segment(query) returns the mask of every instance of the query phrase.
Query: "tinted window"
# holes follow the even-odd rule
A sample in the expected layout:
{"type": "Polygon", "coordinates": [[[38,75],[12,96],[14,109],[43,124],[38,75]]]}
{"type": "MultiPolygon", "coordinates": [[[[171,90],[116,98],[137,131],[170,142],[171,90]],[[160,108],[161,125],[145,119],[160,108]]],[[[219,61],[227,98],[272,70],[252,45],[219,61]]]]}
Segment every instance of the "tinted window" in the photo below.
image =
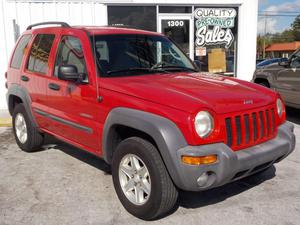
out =
{"type": "Polygon", "coordinates": [[[30,55],[27,67],[28,70],[44,74],[47,72],[48,68],[48,61],[51,49],[55,36],[56,35],[50,34],[41,34],[37,35],[33,43],[32,47],[30,51],[30,55]]]}
{"type": "Polygon", "coordinates": [[[21,67],[22,61],[27,45],[31,38],[31,35],[25,35],[21,37],[20,41],[19,41],[14,53],[11,64],[11,67],[18,69],[21,67]]]}
{"type": "Polygon", "coordinates": [[[94,43],[96,55],[96,61],[100,71],[105,76],[122,76],[142,74],[147,72],[150,73],[156,72],[150,69],[156,68],[165,70],[180,71],[182,70],[187,71],[194,69],[194,66],[178,47],[168,39],[162,36],[138,35],[107,35],[109,36],[99,35],[92,39],[96,42],[94,43]]]}
{"type": "Polygon", "coordinates": [[[156,7],[154,6],[108,6],[108,24],[111,25],[126,25],[141,29],[153,31],[156,31],[156,7]]]}
{"type": "Polygon", "coordinates": [[[54,76],[58,76],[58,67],[62,65],[73,65],[77,67],[78,73],[82,74],[83,76],[83,80],[87,82],[87,74],[86,65],[84,57],[84,55],[81,43],[79,39],[71,36],[64,36],[61,41],[59,47],[57,54],[55,65],[54,74],[54,76]]]}

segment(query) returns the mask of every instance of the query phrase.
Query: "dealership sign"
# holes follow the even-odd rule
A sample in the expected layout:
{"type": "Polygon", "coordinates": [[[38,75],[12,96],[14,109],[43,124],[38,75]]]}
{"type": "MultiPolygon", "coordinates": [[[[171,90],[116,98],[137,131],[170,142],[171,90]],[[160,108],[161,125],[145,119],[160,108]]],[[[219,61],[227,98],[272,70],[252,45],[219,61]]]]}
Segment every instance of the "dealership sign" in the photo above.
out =
{"type": "Polygon", "coordinates": [[[231,30],[234,27],[236,14],[236,10],[232,8],[197,8],[194,13],[194,16],[196,20],[195,25],[196,23],[196,46],[216,45],[220,44],[221,45],[225,44],[225,48],[229,48],[232,44],[234,40],[234,36],[231,30]]]}

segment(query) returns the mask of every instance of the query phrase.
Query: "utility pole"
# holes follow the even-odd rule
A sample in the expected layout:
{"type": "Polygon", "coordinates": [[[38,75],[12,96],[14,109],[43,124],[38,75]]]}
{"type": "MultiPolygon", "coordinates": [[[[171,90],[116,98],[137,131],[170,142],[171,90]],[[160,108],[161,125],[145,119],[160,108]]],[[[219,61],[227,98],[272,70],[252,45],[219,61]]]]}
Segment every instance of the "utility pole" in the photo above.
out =
{"type": "Polygon", "coordinates": [[[263,47],[263,59],[265,59],[266,54],[265,50],[266,46],[266,40],[267,26],[267,12],[265,12],[264,28],[264,32],[263,47]]]}

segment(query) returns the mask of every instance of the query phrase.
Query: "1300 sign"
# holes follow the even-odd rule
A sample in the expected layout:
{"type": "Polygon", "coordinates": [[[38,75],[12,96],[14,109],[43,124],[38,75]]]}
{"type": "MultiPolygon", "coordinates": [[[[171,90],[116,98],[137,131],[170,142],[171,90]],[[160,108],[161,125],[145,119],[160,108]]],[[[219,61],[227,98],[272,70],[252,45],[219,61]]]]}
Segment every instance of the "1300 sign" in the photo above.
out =
{"type": "Polygon", "coordinates": [[[170,21],[167,22],[167,23],[169,27],[180,27],[184,26],[184,21],[172,20],[170,21]]]}

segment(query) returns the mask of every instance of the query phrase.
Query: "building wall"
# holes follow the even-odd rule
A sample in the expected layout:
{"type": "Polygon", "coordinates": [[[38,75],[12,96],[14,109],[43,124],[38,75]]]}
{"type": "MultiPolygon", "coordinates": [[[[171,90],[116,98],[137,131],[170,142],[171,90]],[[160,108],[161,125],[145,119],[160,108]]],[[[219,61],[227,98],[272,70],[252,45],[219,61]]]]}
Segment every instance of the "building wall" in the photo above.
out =
{"type": "Polygon", "coordinates": [[[166,0],[106,0],[107,1],[91,0],[84,1],[76,0],[70,1],[48,0],[37,0],[33,1],[27,0],[1,0],[0,11],[0,50],[1,54],[0,61],[0,109],[7,108],[5,97],[6,90],[4,86],[5,79],[4,76],[12,50],[15,44],[14,19],[21,34],[29,24],[46,21],[64,21],[72,25],[107,25],[107,4],[129,5],[133,4],[138,5],[144,4],[153,5],[203,5],[212,7],[215,6],[239,6],[239,16],[237,66],[237,78],[245,80],[250,80],[255,69],[256,49],[257,19],[257,14],[258,0],[186,0],[182,1],[166,0]]]}

